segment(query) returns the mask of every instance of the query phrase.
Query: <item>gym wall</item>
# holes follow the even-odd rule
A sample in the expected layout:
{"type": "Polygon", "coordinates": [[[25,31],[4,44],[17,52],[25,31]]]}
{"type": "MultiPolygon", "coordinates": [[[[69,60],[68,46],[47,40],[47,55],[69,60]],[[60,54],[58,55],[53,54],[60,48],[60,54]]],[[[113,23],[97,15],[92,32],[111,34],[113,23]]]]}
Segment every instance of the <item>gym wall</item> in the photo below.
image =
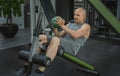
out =
{"type": "Polygon", "coordinates": [[[65,19],[66,22],[68,22],[68,21],[73,19],[73,15],[74,7],[74,0],[56,0],[56,15],[59,16],[60,16],[65,19]]]}

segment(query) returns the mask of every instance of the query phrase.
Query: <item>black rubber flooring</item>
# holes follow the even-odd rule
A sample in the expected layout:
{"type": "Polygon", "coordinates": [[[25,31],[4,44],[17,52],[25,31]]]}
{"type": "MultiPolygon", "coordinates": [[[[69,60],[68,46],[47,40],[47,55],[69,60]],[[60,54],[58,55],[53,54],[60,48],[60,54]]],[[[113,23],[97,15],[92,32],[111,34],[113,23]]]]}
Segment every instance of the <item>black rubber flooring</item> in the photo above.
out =
{"type": "MultiPolygon", "coordinates": [[[[82,60],[83,60],[88,63],[94,66],[96,71],[100,73],[100,76],[120,76],[120,46],[120,42],[119,40],[105,39],[91,37],[87,42],[84,47],[80,50],[77,56],[82,60]]],[[[29,45],[25,45],[16,47],[12,48],[9,48],[4,50],[0,50],[0,76],[15,76],[15,72],[23,65],[23,61],[18,58],[18,54],[20,50],[29,50],[29,45]]],[[[78,66],[62,58],[57,56],[55,60],[53,62],[51,66],[49,67],[48,68],[45,73],[46,76],[96,76],[89,73],[84,72],[76,70],[76,69],[78,66]]],[[[34,65],[35,67],[39,65],[34,65]]]]}

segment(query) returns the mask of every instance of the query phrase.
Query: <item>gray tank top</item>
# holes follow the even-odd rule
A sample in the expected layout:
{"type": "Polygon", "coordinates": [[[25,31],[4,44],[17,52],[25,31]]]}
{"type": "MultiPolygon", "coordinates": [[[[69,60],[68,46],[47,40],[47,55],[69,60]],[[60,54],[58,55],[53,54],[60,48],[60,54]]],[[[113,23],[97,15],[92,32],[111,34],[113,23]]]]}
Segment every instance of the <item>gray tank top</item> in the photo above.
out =
{"type": "MultiPolygon", "coordinates": [[[[63,37],[66,38],[68,40],[72,41],[75,46],[77,49],[75,52],[75,55],[77,53],[79,49],[83,46],[87,39],[85,37],[81,37],[77,39],[72,38],[72,36],[68,34],[67,34],[63,37]]],[[[69,27],[70,29],[75,31],[79,29],[79,27],[80,29],[83,24],[70,23],[68,25],[68,29],[69,27]]]]}

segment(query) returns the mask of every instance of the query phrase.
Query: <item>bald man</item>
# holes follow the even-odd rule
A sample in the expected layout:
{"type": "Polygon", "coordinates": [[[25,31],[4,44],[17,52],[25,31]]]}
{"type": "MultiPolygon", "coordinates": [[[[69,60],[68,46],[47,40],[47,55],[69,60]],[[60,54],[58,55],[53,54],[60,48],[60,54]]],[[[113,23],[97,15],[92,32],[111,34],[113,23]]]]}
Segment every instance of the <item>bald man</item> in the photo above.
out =
{"type": "MultiPolygon", "coordinates": [[[[78,52],[80,49],[84,44],[89,37],[90,33],[90,25],[86,23],[85,24],[86,16],[86,10],[82,8],[79,8],[75,10],[74,13],[74,19],[75,23],[69,23],[66,25],[65,26],[65,21],[63,19],[59,18],[57,19],[57,23],[61,28],[63,31],[60,33],[59,33],[57,28],[54,29],[55,36],[51,37],[44,35],[39,35],[40,40],[40,44],[44,44],[50,42],[47,48],[46,52],[46,56],[50,57],[52,61],[54,59],[57,53],[59,45],[60,46],[65,49],[64,50],[64,51],[70,54],[75,56],[78,52]]],[[[43,66],[40,66],[38,69],[39,71],[44,72],[45,69],[47,69],[43,66]]]]}
{"type": "MultiPolygon", "coordinates": [[[[52,62],[53,60],[57,54],[58,48],[60,45],[64,50],[64,51],[70,54],[75,56],[78,52],[80,49],[84,44],[89,37],[90,33],[90,25],[86,23],[85,24],[86,16],[86,10],[82,8],[79,8],[75,10],[74,13],[74,23],[69,23],[66,25],[65,26],[65,21],[63,19],[59,18],[57,20],[57,24],[62,28],[60,29],[64,30],[59,33],[57,28],[54,28],[54,30],[55,36],[51,37],[52,36],[40,35],[39,34],[40,42],[38,43],[43,44],[49,44],[46,51],[46,56],[51,58],[52,62]]],[[[43,71],[44,72],[46,68],[45,66],[40,66],[35,72],[31,73],[31,75],[29,76],[44,76],[44,75],[43,71]]]]}

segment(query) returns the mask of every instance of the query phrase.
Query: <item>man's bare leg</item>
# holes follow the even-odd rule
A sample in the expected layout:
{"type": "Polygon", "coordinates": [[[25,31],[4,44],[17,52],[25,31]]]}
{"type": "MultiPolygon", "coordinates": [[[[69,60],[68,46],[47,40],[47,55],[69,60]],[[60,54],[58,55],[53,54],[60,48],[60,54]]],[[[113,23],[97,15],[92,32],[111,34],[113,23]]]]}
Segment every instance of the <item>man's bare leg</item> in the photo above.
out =
{"type": "Polygon", "coordinates": [[[47,37],[46,35],[39,35],[39,40],[40,40],[39,44],[44,44],[48,42],[47,37]]]}
{"type": "MultiPolygon", "coordinates": [[[[46,56],[51,58],[51,60],[52,62],[55,57],[57,53],[58,47],[60,44],[60,39],[56,37],[53,37],[51,41],[50,42],[50,43],[46,51],[46,56]]],[[[43,72],[46,68],[44,66],[40,66],[38,69],[43,72]]]]}

